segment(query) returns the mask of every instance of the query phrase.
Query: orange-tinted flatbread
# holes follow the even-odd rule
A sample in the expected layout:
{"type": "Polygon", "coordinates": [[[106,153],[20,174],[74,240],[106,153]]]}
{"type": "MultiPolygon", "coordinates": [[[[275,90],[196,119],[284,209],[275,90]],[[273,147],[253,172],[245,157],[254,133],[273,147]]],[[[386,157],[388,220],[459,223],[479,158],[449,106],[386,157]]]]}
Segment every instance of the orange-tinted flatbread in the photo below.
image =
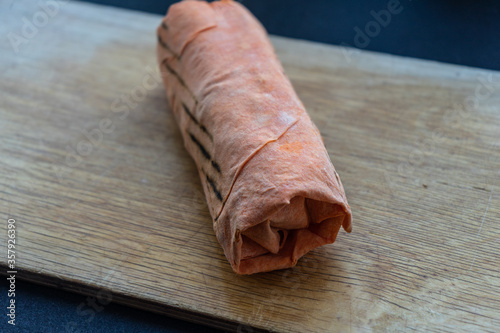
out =
{"type": "Polygon", "coordinates": [[[215,233],[233,270],[239,274],[250,274],[295,266],[299,258],[312,249],[334,241],[341,226],[347,231],[351,232],[351,213],[342,185],[325,148],[319,132],[304,109],[274,52],[265,30],[255,18],[239,3],[231,1],[204,2],[200,1],[185,1],[172,5],[158,29],[158,46],[157,53],[169,102],[179,126],[187,149],[197,165],[212,218],[215,233]]]}

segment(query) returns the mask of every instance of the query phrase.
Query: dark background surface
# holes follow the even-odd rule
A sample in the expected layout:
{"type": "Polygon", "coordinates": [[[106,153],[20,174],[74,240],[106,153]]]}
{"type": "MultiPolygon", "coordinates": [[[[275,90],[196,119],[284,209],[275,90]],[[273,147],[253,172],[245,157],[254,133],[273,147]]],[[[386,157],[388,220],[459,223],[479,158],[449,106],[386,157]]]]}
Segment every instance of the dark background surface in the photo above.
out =
{"type": "MultiPolygon", "coordinates": [[[[307,1],[279,0],[246,0],[240,1],[252,11],[272,34],[338,45],[357,46],[361,49],[482,68],[500,70],[500,1],[444,1],[400,0],[400,13],[391,15],[390,21],[377,31],[373,14],[387,9],[388,1],[369,1],[363,0],[345,1],[311,0],[307,1]],[[366,32],[367,24],[370,29],[364,40],[356,29],[366,32]]],[[[88,297],[23,282],[18,279],[16,288],[17,314],[15,330],[8,324],[4,313],[0,322],[0,332],[14,331],[19,332],[219,332],[216,330],[115,304],[92,310],[86,303],[88,297]]],[[[173,1],[107,0],[92,0],[92,2],[160,14],[164,14],[173,1]]],[[[5,280],[0,287],[0,304],[5,310],[8,290],[5,280]]]]}
{"type": "MultiPolygon", "coordinates": [[[[401,13],[391,15],[390,22],[371,38],[367,45],[360,45],[362,49],[476,67],[500,70],[500,1],[490,0],[467,1],[463,0],[400,0],[401,13]]],[[[367,23],[370,29],[375,29],[370,22],[375,20],[371,11],[378,13],[382,10],[387,10],[388,4],[398,0],[306,0],[241,0],[243,4],[259,19],[271,34],[315,41],[331,44],[355,46],[356,26],[364,33],[367,23]]],[[[97,3],[138,10],[165,15],[169,5],[177,1],[127,0],[89,0],[85,2],[97,3]]]]}

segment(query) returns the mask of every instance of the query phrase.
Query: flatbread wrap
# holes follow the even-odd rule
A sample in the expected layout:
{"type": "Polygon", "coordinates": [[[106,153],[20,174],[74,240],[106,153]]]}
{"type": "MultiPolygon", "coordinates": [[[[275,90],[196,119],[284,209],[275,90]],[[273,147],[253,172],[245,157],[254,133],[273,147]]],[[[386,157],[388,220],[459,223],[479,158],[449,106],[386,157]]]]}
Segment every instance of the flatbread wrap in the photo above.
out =
{"type": "Polygon", "coordinates": [[[265,30],[252,14],[239,3],[225,0],[208,3],[203,1],[183,1],[172,5],[157,30],[158,41],[157,55],[169,103],[184,139],[185,147],[196,163],[212,219],[214,231],[234,272],[241,274],[249,274],[293,267],[301,256],[319,246],[334,242],[341,226],[347,231],[351,231],[351,213],[341,181],[331,162],[319,132],[297,96],[276,55],[265,30]]]}

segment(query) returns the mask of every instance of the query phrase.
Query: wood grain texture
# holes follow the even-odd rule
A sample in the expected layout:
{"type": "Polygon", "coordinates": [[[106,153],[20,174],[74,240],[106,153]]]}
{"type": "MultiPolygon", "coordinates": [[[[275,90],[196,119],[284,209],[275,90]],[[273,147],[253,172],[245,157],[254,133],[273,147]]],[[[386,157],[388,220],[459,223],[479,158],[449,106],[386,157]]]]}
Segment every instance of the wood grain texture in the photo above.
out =
{"type": "MultiPolygon", "coordinates": [[[[364,52],[351,54],[337,47],[273,37],[272,41],[289,77],[322,135],[331,158],[342,179],[353,213],[353,234],[340,233],[335,244],[318,248],[304,257],[296,268],[251,276],[237,276],[232,272],[214,235],[195,165],[186,152],[158,77],[155,55],[155,29],[161,17],[86,4],[60,2],[59,11],[14,51],[8,37],[10,32],[22,36],[23,16],[31,21],[40,8],[31,1],[16,2],[0,11],[1,92],[0,105],[1,227],[0,248],[6,249],[7,218],[17,219],[17,277],[87,294],[110,291],[114,301],[241,332],[263,330],[288,332],[401,331],[493,331],[500,326],[500,95],[500,73],[364,52]]],[[[5,275],[6,259],[2,254],[1,273],[5,275]]]]}

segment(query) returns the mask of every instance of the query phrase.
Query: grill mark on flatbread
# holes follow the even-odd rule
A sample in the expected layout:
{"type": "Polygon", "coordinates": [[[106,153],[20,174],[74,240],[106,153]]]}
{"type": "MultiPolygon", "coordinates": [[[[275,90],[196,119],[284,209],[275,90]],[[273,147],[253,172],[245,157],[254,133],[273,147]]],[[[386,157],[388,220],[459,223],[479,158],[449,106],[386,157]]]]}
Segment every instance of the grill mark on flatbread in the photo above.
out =
{"type": "Polygon", "coordinates": [[[211,160],[211,156],[202,144],[192,133],[188,132],[189,135],[192,142],[196,144],[200,150],[202,154],[206,159],[211,160]]]}
{"type": "Polygon", "coordinates": [[[200,124],[199,126],[202,131],[207,134],[207,136],[211,139],[209,140],[213,141],[213,137],[212,136],[208,131],[204,125],[200,124]]]}
{"type": "Polygon", "coordinates": [[[173,55],[176,59],[180,60],[180,56],[175,53],[168,45],[166,42],[165,43],[159,34],[157,35],[158,41],[158,43],[165,49],[173,55]]]}
{"type": "Polygon", "coordinates": [[[208,183],[209,183],[211,187],[214,192],[214,193],[218,200],[222,202],[222,198],[221,194],[216,187],[216,186],[213,180],[207,175],[206,174],[206,179],[208,183]]]}
{"type": "MultiPolygon", "coordinates": [[[[202,166],[199,170],[205,177],[206,182],[201,181],[206,185],[206,187],[208,191],[212,190],[217,199],[222,202],[223,199],[221,194],[217,187],[214,180],[210,177],[204,169],[202,166]]],[[[217,220],[216,218],[215,222],[217,220]]]]}
{"type": "MultiPolygon", "coordinates": [[[[220,174],[221,170],[220,165],[212,159],[210,154],[200,141],[198,140],[194,134],[188,132],[191,140],[199,149],[204,158],[210,161],[211,166],[220,174]]],[[[194,94],[187,85],[184,80],[167,62],[168,58],[165,58],[162,63],[168,71],[171,74],[176,77],[180,84],[186,89],[193,99],[196,105],[198,104],[198,100],[194,94]]],[[[208,131],[206,127],[196,118],[186,104],[182,102],[182,107],[188,116],[200,129],[203,132],[213,141],[213,137],[208,131]]],[[[217,199],[221,202],[223,202],[223,198],[213,179],[202,169],[202,171],[206,178],[207,183],[213,191],[217,199]]],[[[158,42],[161,46],[172,54],[176,59],[180,61],[180,57],[163,41],[160,35],[158,35],[158,42]]],[[[168,26],[162,21],[161,28],[168,31],[168,26]]],[[[218,216],[214,219],[217,220],[218,216]]]]}
{"type": "Polygon", "coordinates": [[[189,88],[186,84],[185,82],[179,74],[171,68],[167,61],[168,58],[166,58],[162,61],[162,65],[166,66],[165,67],[172,75],[176,77],[179,82],[189,93],[195,102],[198,103],[198,100],[194,94],[189,88]]]}
{"type": "Polygon", "coordinates": [[[213,160],[212,159],[211,163],[214,169],[219,173],[221,173],[221,170],[219,164],[213,160]]]}
{"type": "Polygon", "coordinates": [[[182,103],[183,108],[189,117],[201,130],[203,132],[213,141],[213,137],[212,136],[208,131],[204,125],[199,122],[186,105],[187,104],[182,103]]]}
{"type": "Polygon", "coordinates": [[[209,160],[211,165],[220,175],[221,171],[220,165],[217,162],[213,160],[210,154],[200,141],[197,139],[195,135],[189,132],[188,133],[192,142],[198,147],[205,159],[209,160]]]}
{"type": "Polygon", "coordinates": [[[184,109],[187,114],[196,125],[200,126],[200,124],[196,118],[194,116],[189,109],[183,102],[182,105],[184,109]]]}

